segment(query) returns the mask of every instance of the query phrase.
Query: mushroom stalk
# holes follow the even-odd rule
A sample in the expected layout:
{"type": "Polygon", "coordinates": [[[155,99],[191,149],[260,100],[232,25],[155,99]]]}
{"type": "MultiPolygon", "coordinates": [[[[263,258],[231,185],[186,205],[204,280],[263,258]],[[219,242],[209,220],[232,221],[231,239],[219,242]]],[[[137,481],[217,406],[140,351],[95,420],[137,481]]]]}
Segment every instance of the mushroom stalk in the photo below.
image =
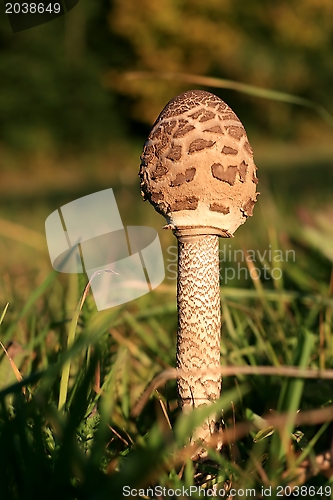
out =
{"type": "MultiPolygon", "coordinates": [[[[187,412],[194,408],[211,403],[219,398],[221,389],[220,362],[220,348],[221,326],[219,273],[219,243],[217,235],[178,236],[178,279],[177,294],[178,316],[177,357],[177,368],[188,374],[178,378],[178,388],[179,402],[182,409],[187,412]]],[[[201,428],[197,429],[195,438],[199,438],[205,442],[215,430],[215,419],[213,415],[201,428]]]]}

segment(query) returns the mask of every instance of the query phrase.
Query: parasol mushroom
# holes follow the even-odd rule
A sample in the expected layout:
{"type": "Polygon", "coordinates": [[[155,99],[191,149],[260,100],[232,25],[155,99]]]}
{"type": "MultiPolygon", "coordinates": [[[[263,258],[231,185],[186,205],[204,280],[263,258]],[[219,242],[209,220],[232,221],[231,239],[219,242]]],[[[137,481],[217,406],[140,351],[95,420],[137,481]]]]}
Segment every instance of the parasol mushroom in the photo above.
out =
{"type": "MultiPolygon", "coordinates": [[[[252,151],[244,127],[234,112],[218,97],[206,91],[195,90],[186,92],[171,100],[161,112],[152,128],[143,150],[140,169],[141,189],[144,200],[149,200],[156,210],[167,219],[166,229],[172,229],[178,240],[178,275],[177,298],[178,311],[177,368],[182,370],[177,382],[180,406],[185,412],[218,399],[221,391],[220,360],[220,345],[221,323],[219,269],[219,237],[232,237],[235,230],[251,216],[257,195],[256,191],[257,177],[252,151]]],[[[216,416],[211,416],[196,432],[194,438],[207,443],[211,434],[217,430],[216,416]]]]}

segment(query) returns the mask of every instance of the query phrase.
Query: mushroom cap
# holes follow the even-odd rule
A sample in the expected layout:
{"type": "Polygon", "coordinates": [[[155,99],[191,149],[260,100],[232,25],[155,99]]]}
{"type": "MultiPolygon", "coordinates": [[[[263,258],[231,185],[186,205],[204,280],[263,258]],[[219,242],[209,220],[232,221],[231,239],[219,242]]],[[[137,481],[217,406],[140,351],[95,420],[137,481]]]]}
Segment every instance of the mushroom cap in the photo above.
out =
{"type": "Polygon", "coordinates": [[[178,95],[167,104],[158,117],[145,144],[141,158],[140,176],[141,180],[141,192],[145,200],[149,200],[158,212],[166,218],[169,227],[180,234],[216,234],[226,237],[231,237],[236,229],[251,215],[257,198],[256,187],[258,181],[252,151],[244,127],[236,115],[226,103],[213,94],[200,90],[194,90],[178,95]]]}

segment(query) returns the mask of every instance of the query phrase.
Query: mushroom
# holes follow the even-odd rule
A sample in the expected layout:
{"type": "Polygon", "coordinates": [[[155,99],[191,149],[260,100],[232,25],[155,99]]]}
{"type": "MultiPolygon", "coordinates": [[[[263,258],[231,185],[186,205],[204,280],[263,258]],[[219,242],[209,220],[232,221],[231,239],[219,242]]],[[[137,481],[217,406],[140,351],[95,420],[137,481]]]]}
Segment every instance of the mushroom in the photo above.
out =
{"type": "MultiPolygon", "coordinates": [[[[177,297],[178,312],[177,367],[180,371],[177,384],[180,407],[186,412],[194,408],[211,403],[219,398],[221,390],[220,361],[220,343],[221,327],[219,261],[219,237],[232,237],[235,230],[251,216],[257,195],[256,186],[258,182],[252,151],[243,125],[228,105],[215,95],[201,90],[192,90],[177,96],[168,103],[158,117],[144,146],[140,170],[141,190],[144,200],[149,200],[156,210],[167,219],[166,229],[172,229],[178,240],[178,274],[177,297]]],[[[217,417],[211,416],[195,433],[192,439],[200,439],[207,444],[211,434],[218,429],[217,417]]]]}

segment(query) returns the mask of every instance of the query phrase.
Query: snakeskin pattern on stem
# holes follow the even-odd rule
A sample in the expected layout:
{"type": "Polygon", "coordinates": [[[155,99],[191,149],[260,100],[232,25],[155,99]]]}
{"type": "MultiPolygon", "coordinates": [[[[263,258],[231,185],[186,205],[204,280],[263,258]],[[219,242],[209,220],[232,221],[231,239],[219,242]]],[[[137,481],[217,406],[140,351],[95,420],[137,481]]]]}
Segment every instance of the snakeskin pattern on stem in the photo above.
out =
{"type": "MultiPolygon", "coordinates": [[[[177,291],[178,313],[177,368],[192,373],[178,379],[178,390],[180,405],[184,411],[189,411],[194,407],[198,407],[204,404],[208,404],[219,398],[221,389],[221,377],[218,371],[220,367],[220,340],[221,324],[219,274],[219,247],[218,236],[212,235],[179,238],[178,243],[179,254],[178,259],[178,287],[177,291]],[[215,369],[215,373],[208,372],[215,369]]],[[[195,438],[201,438],[205,442],[208,435],[214,431],[214,416],[197,431],[195,438]]]]}

